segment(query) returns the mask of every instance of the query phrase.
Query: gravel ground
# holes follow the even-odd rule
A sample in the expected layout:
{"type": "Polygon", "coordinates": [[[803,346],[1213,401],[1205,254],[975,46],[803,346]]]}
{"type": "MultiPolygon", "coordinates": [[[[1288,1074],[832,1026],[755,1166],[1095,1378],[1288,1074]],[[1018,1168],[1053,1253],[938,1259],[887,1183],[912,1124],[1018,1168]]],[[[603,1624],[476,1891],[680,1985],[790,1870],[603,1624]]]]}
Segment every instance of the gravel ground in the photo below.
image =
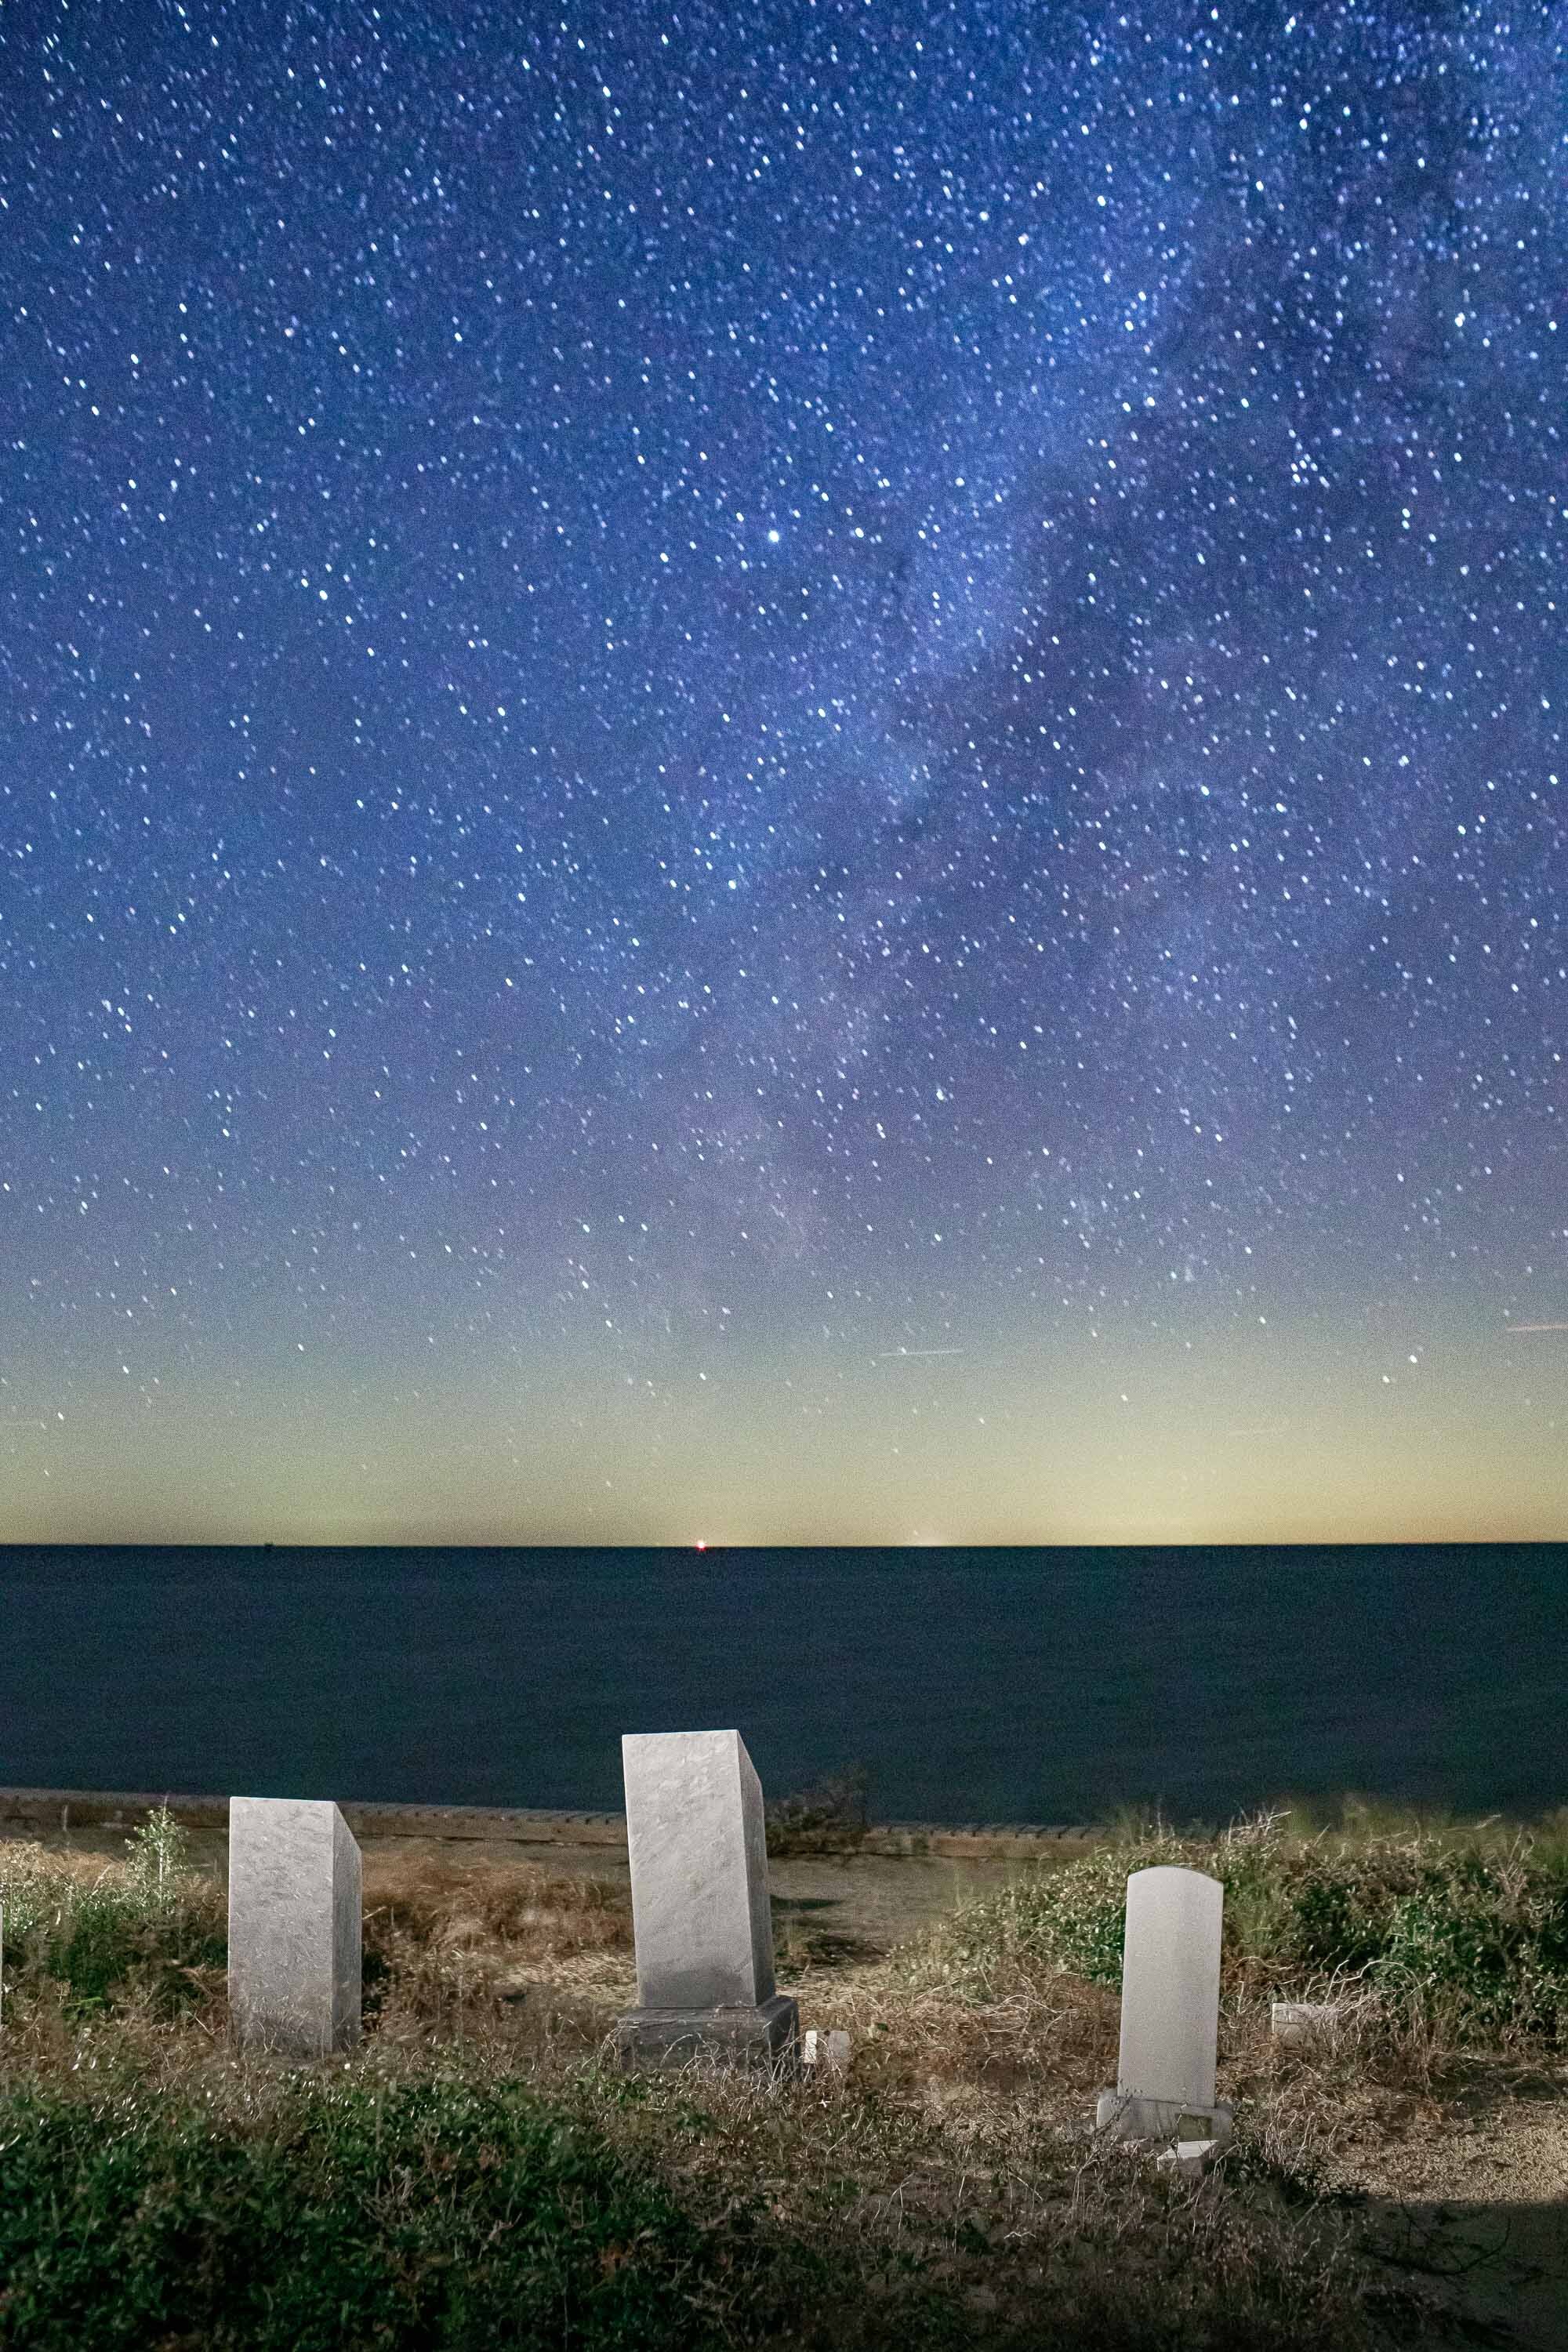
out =
{"type": "Polygon", "coordinates": [[[1568,2067],[1518,2082],[1502,2067],[1481,2070],[1458,2105],[1422,2102],[1380,2131],[1373,2121],[1343,2146],[1335,2168],[1337,2187],[1364,2195],[1366,2238],[1394,2267],[1444,2285],[1444,2299],[1485,2327],[1505,2328],[1508,2334],[1489,2339],[1537,2352],[1568,2352],[1568,2067]]]}

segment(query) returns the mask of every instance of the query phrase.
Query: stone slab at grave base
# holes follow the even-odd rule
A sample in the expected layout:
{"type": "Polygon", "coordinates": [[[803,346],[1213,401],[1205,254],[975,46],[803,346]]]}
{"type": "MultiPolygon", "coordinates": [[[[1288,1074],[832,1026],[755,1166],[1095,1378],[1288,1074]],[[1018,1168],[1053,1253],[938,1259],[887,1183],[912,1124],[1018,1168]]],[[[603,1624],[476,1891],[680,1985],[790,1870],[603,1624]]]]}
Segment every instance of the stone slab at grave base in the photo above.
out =
{"type": "Polygon", "coordinates": [[[1227,2102],[1202,2107],[1108,2089],[1099,2095],[1096,2113],[1096,2128],[1114,2139],[1144,2140],[1163,2139],[1178,2143],[1207,2142],[1217,2147],[1231,2139],[1234,2111],[1227,2102]]]}
{"type": "Polygon", "coordinates": [[[1181,2139],[1164,2150],[1156,2160],[1156,2170],[1176,2173],[1186,2179],[1198,2179],[1217,2158],[1222,2143],[1212,2139],[1201,2140],[1181,2139]]]}
{"type": "Polygon", "coordinates": [[[795,1998],[777,1993],[756,2007],[643,2008],[624,2014],[616,2022],[616,2045],[622,2068],[631,2070],[679,2067],[694,2062],[762,2071],[799,2064],[799,2007],[795,1998]]]}

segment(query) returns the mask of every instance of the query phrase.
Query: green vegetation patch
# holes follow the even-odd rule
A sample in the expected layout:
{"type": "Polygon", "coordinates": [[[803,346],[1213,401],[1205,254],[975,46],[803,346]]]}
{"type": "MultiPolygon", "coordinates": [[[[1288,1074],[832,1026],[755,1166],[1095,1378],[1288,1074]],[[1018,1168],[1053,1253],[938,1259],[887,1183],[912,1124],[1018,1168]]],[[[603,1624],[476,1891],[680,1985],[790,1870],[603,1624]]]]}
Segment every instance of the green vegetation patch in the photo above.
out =
{"type": "Polygon", "coordinates": [[[468,2347],[505,2341],[601,2347],[700,2347],[710,2336],[700,2305],[708,2241],[656,2179],[629,2168],[592,2128],[516,2084],[429,2080],[382,2087],[303,2074],[290,2079],[268,2116],[227,2116],[168,2093],[96,2097],[16,2086],[0,2097],[0,2346],[35,2352],[127,2352],[163,2343],[269,2352],[341,2352],[347,2346],[468,2347]]]}
{"type": "Polygon", "coordinates": [[[8,1971],[65,1987],[64,2015],[78,2021],[110,2010],[118,1990],[133,1985],[148,1994],[154,2014],[169,2018],[201,1997],[203,1970],[222,1970],[226,1964],[226,1913],[222,1890],[187,1867],[188,1837],[164,1808],[150,1815],[126,1843],[127,1864],[105,1866],[89,1882],[38,1845],[0,1846],[0,1893],[8,1971]]]}
{"type": "Polygon", "coordinates": [[[1526,1831],[1500,1849],[1436,1832],[1289,1835],[1279,1816],[1264,1815],[1212,1839],[1184,1838],[1161,1829],[1132,1833],[1067,1865],[1028,1871],[934,1929],[911,1957],[911,1973],[973,1999],[994,1998],[1020,1974],[1056,1970],[1120,1989],[1126,1881],[1132,1872],[1164,1864],[1200,1869],[1225,1886],[1223,1958],[1227,1979],[1262,1998],[1356,1984],[1397,2015],[1438,2011],[1458,2041],[1481,2044],[1511,2035],[1559,2042],[1568,2026],[1568,1861],[1556,1843],[1538,1846],[1526,1831]]]}

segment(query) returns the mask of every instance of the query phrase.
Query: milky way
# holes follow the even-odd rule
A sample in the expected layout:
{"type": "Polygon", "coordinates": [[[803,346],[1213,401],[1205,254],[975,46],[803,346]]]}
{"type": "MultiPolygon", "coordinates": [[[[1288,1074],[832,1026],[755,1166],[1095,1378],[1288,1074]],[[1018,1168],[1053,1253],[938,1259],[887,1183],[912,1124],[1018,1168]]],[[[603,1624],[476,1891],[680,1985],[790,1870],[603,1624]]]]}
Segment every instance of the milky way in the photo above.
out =
{"type": "Polygon", "coordinates": [[[15,1540],[1005,1541],[1560,1536],[1568,1530],[1568,963],[1563,712],[1568,695],[1568,85],[1562,8],[910,5],[700,5],[679,8],[40,7],[0,26],[4,551],[0,559],[0,1532],[15,1540]]]}

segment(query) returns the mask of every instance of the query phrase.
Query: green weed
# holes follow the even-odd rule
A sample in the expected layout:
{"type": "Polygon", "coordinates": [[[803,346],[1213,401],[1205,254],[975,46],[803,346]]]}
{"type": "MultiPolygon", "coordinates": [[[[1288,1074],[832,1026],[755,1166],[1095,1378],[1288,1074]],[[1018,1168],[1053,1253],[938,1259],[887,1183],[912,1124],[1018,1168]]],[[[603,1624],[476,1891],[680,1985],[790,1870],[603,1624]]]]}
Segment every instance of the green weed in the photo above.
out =
{"type": "Polygon", "coordinates": [[[0,1844],[0,1894],[7,1958],[16,1964],[17,1977],[51,1980],[65,1990],[64,2014],[79,2018],[109,2011],[119,1990],[134,1985],[150,1992],[155,2008],[165,2014],[195,1999],[203,1969],[222,1969],[226,1961],[226,1922],[221,1895],[210,1880],[186,1868],[187,1839],[164,1809],[160,1809],[127,1841],[128,1864],[93,1867],[79,1856],[52,1854],[32,1844],[0,1844]]]}

